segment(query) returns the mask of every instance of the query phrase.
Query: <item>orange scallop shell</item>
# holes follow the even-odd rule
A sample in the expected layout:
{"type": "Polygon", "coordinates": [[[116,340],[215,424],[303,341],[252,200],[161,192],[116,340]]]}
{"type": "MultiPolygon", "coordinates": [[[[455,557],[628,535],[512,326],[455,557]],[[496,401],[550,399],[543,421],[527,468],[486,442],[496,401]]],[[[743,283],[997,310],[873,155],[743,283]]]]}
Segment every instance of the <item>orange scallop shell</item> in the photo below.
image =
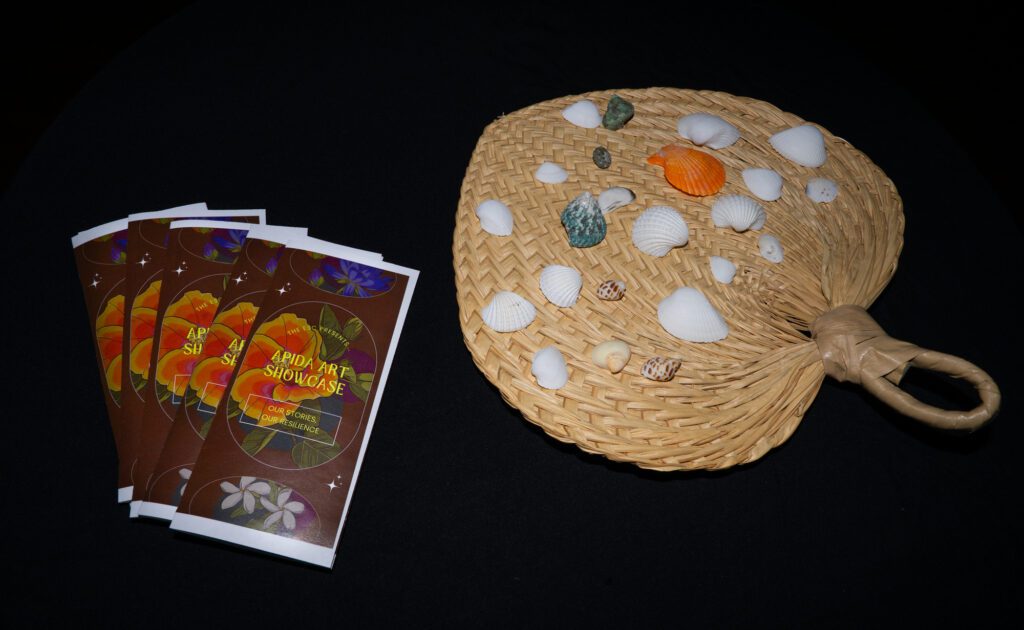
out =
{"type": "Polygon", "coordinates": [[[667,180],[672,186],[686,193],[696,196],[705,196],[717,193],[724,185],[726,178],[724,166],[718,159],[706,153],[676,145],[667,145],[647,159],[648,163],[662,166],[667,180]]]}

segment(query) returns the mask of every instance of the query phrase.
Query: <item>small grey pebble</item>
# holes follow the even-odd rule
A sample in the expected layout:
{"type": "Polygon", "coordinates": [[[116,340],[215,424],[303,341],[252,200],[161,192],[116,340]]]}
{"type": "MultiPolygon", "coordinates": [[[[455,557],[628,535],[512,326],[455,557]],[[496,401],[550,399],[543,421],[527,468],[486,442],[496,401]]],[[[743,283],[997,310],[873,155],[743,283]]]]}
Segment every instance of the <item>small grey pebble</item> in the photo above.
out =
{"type": "Polygon", "coordinates": [[[609,150],[602,146],[598,146],[593,153],[593,161],[600,169],[607,169],[611,164],[611,156],[609,150]]]}

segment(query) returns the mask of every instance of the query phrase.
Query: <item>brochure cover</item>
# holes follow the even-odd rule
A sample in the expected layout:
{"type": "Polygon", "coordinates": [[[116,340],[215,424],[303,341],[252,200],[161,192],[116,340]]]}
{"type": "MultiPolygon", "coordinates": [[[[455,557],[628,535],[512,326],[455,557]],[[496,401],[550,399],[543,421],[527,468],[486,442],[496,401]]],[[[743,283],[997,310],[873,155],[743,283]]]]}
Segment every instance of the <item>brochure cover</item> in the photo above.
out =
{"type": "Polygon", "coordinates": [[[346,254],[336,246],[311,240],[293,242],[281,260],[243,349],[171,524],[171,528],[223,540],[326,567],[332,566],[336,548],[418,274],[415,270],[346,254]]]}
{"type": "Polygon", "coordinates": [[[129,306],[123,341],[121,422],[125,432],[126,457],[120,462],[119,479],[119,498],[123,501],[131,500],[137,449],[139,441],[139,421],[144,405],[144,391],[148,378],[157,311],[160,305],[160,292],[168,243],[170,221],[176,219],[191,218],[232,220],[249,223],[264,223],[265,211],[209,211],[204,203],[165,211],[129,215],[128,238],[128,258],[125,282],[126,302],[129,306]]]}
{"type": "Polygon", "coordinates": [[[83,290],[89,324],[92,334],[101,381],[101,388],[119,460],[125,458],[124,432],[120,424],[122,339],[125,317],[125,298],[124,287],[128,220],[123,219],[85,230],[71,239],[80,282],[83,290]]]}
{"type": "MultiPolygon", "coordinates": [[[[218,405],[249,334],[251,327],[284,251],[282,243],[295,237],[270,231],[265,226],[255,226],[250,229],[221,300],[219,309],[196,356],[190,380],[178,408],[138,514],[144,516],[170,520],[183,493],[218,405]]],[[[350,254],[380,260],[382,255],[352,249],[350,254]]],[[[191,222],[175,222],[173,227],[191,222]]]]}
{"type": "Polygon", "coordinates": [[[139,419],[139,443],[134,477],[136,481],[133,492],[132,515],[136,516],[151,474],[189,380],[198,355],[217,311],[221,296],[229,282],[229,276],[246,240],[250,228],[260,228],[266,234],[298,236],[306,230],[225,221],[187,220],[170,223],[167,262],[161,287],[161,306],[157,313],[150,360],[152,374],[145,386],[143,411],[139,419]]]}

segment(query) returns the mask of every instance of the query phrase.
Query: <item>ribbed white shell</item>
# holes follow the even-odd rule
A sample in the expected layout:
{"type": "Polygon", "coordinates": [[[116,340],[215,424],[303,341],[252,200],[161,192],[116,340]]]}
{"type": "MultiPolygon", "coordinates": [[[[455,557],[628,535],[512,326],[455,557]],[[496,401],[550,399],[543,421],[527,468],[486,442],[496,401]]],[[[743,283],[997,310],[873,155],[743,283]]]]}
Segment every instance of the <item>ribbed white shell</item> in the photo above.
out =
{"type": "Polygon", "coordinates": [[[585,128],[595,128],[601,125],[602,117],[597,107],[592,101],[586,100],[581,100],[563,109],[562,116],[571,123],[577,126],[585,128]]]}
{"type": "Polygon", "coordinates": [[[778,263],[782,262],[784,255],[783,248],[780,242],[775,236],[769,234],[765,234],[760,236],[758,243],[761,256],[770,262],[774,263],[778,263]]]}
{"type": "Polygon", "coordinates": [[[612,187],[601,192],[598,198],[598,204],[601,209],[602,213],[606,214],[618,208],[626,205],[632,202],[635,198],[635,194],[630,189],[622,187],[612,187]]]}
{"type": "Polygon", "coordinates": [[[688,341],[702,343],[718,341],[728,336],[729,328],[725,321],[700,291],[693,288],[683,287],[677,289],[658,304],[658,317],[661,324],[669,333],[678,338],[688,341]]]}
{"type": "Polygon", "coordinates": [[[725,195],[718,198],[712,206],[711,217],[716,227],[730,227],[738,232],[743,232],[749,229],[757,230],[763,228],[766,218],[766,213],[762,206],[751,198],[743,195],[725,195]]]}
{"type": "Polygon", "coordinates": [[[740,137],[739,129],[717,116],[705,113],[695,113],[680,118],[677,125],[678,133],[683,137],[700,146],[706,146],[712,149],[722,149],[735,143],[740,137]]]}
{"type": "Polygon", "coordinates": [[[761,168],[749,168],[742,171],[742,177],[746,185],[750,192],[760,199],[767,201],[774,201],[781,197],[782,192],[783,180],[781,176],[773,170],[761,168]]]}
{"type": "Polygon", "coordinates": [[[532,322],[536,314],[536,309],[529,301],[514,292],[506,291],[500,291],[494,296],[489,304],[481,309],[481,316],[485,324],[497,332],[512,332],[526,327],[532,322]]]}
{"type": "Polygon", "coordinates": [[[633,223],[632,240],[635,246],[643,252],[656,257],[664,257],[672,248],[684,245],[688,242],[689,232],[687,224],[681,215],[673,208],[666,206],[655,206],[645,210],[633,223]]]}
{"type": "Polygon", "coordinates": [[[712,256],[710,260],[710,266],[712,274],[719,283],[730,284],[735,276],[736,271],[736,267],[732,262],[725,258],[718,256],[712,256]]]}
{"type": "Polygon", "coordinates": [[[834,181],[824,178],[811,178],[807,183],[805,191],[808,197],[814,201],[820,203],[828,203],[834,200],[838,194],[838,189],[837,185],[834,181]]]}
{"type": "Polygon", "coordinates": [[[560,351],[553,346],[548,346],[537,351],[532,359],[531,372],[541,387],[548,389],[558,389],[564,386],[568,380],[568,372],[565,360],[560,351]]]}
{"type": "Polygon", "coordinates": [[[825,163],[827,156],[823,135],[817,128],[810,125],[802,125],[776,133],[768,139],[772,145],[781,155],[798,164],[808,167],[819,167],[825,163]]]}
{"type": "Polygon", "coordinates": [[[479,218],[482,229],[491,234],[498,236],[508,236],[513,232],[514,221],[513,217],[507,205],[497,200],[492,199],[488,199],[479,204],[476,209],[476,214],[479,218]]]}
{"type": "Polygon", "coordinates": [[[535,171],[535,178],[542,183],[551,184],[559,184],[565,182],[568,177],[567,172],[560,166],[551,162],[544,161],[535,171]]]}
{"type": "Polygon", "coordinates": [[[566,308],[571,307],[577,302],[582,286],[582,276],[577,270],[570,267],[559,265],[547,265],[540,274],[540,287],[542,292],[549,301],[557,306],[566,308]]]}

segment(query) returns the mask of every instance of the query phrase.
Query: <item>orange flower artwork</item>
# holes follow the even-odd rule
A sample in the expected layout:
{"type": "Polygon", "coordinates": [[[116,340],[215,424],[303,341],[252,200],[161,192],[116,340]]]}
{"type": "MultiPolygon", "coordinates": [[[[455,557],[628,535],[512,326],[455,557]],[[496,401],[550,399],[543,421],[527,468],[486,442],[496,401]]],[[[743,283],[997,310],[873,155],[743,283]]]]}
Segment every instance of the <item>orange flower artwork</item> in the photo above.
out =
{"type": "Polygon", "coordinates": [[[124,319],[124,305],[125,299],[123,295],[116,295],[107,302],[105,307],[97,317],[96,324],[96,335],[97,345],[108,389],[112,396],[117,400],[121,387],[122,351],[122,343],[124,319]]]}
{"type": "Polygon", "coordinates": [[[187,292],[167,308],[162,321],[156,367],[154,377],[157,383],[179,397],[184,395],[192,371],[198,360],[218,305],[219,299],[210,294],[193,290],[187,292]],[[176,375],[184,377],[175,379],[176,375]]]}
{"type": "Polygon", "coordinates": [[[153,335],[155,331],[155,325],[161,285],[161,281],[157,280],[152,283],[133,300],[129,330],[129,368],[132,374],[141,380],[140,386],[148,379],[153,335]]]}
{"type": "Polygon", "coordinates": [[[210,327],[200,356],[200,360],[194,369],[191,383],[198,388],[197,393],[202,403],[212,408],[217,408],[235,366],[234,360],[240,354],[258,310],[256,306],[248,302],[242,302],[224,311],[218,313],[210,327]],[[210,383],[221,387],[207,387],[210,383]]]}

